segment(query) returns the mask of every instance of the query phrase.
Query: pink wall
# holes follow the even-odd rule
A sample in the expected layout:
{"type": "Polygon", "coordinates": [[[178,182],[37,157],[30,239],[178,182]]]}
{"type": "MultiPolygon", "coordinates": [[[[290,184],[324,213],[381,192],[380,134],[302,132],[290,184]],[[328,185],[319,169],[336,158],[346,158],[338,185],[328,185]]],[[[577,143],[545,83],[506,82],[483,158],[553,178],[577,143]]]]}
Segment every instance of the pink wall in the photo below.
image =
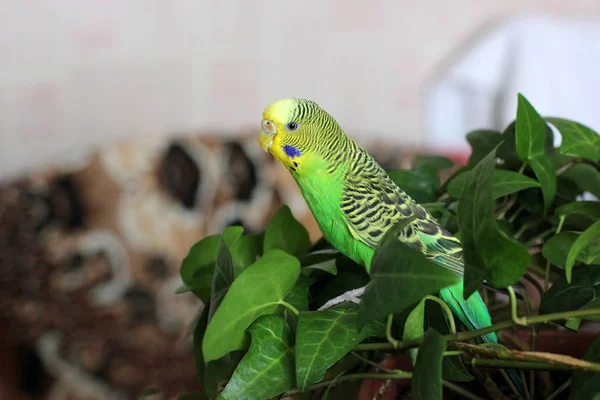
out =
{"type": "Polygon", "coordinates": [[[272,0],[253,1],[183,0],[2,0],[0,23],[0,177],[57,158],[77,159],[89,146],[127,136],[150,137],[191,130],[215,130],[229,135],[245,128],[257,129],[264,105],[280,97],[295,96],[313,98],[332,113],[346,129],[365,141],[374,134],[416,146],[423,140],[420,111],[422,86],[435,67],[475,30],[502,17],[524,12],[542,12],[555,15],[600,16],[597,0],[508,0],[497,2],[475,0],[369,1],[345,0],[289,2],[272,0]]]}

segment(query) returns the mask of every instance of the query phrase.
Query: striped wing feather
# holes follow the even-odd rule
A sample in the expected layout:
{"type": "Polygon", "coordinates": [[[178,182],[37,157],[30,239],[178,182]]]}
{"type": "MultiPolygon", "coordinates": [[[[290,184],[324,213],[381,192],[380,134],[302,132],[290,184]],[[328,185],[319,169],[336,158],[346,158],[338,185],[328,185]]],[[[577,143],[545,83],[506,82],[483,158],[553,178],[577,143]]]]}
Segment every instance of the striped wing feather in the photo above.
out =
{"type": "Polygon", "coordinates": [[[355,239],[360,240],[371,247],[375,248],[387,230],[405,218],[415,215],[416,219],[400,232],[398,239],[423,253],[439,265],[452,271],[461,276],[464,275],[463,255],[460,243],[454,236],[443,228],[439,224],[424,208],[419,205],[390,179],[383,168],[365,152],[361,151],[362,155],[358,156],[354,164],[346,173],[345,188],[341,206],[345,216],[347,225],[355,239]]]}

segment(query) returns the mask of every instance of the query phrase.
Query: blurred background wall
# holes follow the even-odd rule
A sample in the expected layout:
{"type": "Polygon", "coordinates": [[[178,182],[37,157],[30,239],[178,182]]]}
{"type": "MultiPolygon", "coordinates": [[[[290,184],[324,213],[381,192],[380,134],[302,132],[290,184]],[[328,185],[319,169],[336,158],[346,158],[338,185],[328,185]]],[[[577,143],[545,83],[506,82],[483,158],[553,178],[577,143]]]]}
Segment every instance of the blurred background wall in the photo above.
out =
{"type": "MultiPolygon", "coordinates": [[[[594,18],[600,15],[597,0],[507,0],[500,2],[470,0],[444,1],[354,1],[344,0],[289,2],[270,0],[250,1],[146,0],[2,0],[0,15],[0,178],[46,164],[50,160],[79,160],[91,146],[126,138],[145,138],[209,130],[232,136],[245,129],[256,130],[265,104],[282,97],[295,96],[315,99],[362,142],[379,136],[407,146],[433,146],[437,143],[463,151],[462,128],[494,122],[490,116],[468,123],[452,120],[462,108],[456,95],[427,94],[433,86],[447,94],[463,84],[432,86],[466,46],[473,45],[508,18],[517,15],[540,14],[550,17],[594,18]]],[[[474,59],[466,79],[473,85],[473,74],[507,65],[507,56],[497,43],[495,49],[474,59]]],[[[531,88],[526,94],[535,106],[547,95],[531,88]]],[[[475,104],[486,103],[472,91],[463,95],[475,104]]],[[[493,97],[502,83],[497,71],[494,76],[493,97]]],[[[553,63],[543,61],[544,53],[532,54],[542,65],[549,66],[553,63]]],[[[544,30],[534,29],[542,38],[548,37],[544,30]]],[[[522,43],[517,36],[506,43],[522,43]]],[[[551,53],[554,41],[544,44],[551,53]]],[[[509,106],[504,118],[515,111],[509,106]]],[[[514,93],[509,93],[506,101],[513,101],[514,93]]]]}

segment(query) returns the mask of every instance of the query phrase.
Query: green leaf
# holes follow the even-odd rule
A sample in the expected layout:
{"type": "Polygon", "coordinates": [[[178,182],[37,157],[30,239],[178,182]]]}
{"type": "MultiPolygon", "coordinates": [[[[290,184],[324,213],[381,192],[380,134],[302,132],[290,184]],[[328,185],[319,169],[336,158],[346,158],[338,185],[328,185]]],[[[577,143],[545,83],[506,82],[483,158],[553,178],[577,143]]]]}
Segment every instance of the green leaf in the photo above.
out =
{"type": "Polygon", "coordinates": [[[309,288],[312,282],[312,280],[308,277],[301,275],[296,282],[292,288],[284,299],[284,301],[290,304],[295,307],[299,311],[308,311],[308,296],[309,288]]]}
{"type": "Polygon", "coordinates": [[[248,235],[244,235],[236,239],[229,247],[233,263],[234,275],[236,278],[241,272],[244,269],[255,262],[262,252],[262,234],[250,234],[248,235]]]}
{"type": "MultiPolygon", "coordinates": [[[[568,253],[574,242],[581,235],[578,232],[566,231],[558,234],[552,237],[544,243],[542,250],[542,255],[553,264],[560,268],[565,268],[568,253]]],[[[580,262],[588,265],[593,264],[600,263],[600,240],[596,240],[591,243],[580,251],[576,258],[576,262],[580,262]]]]}
{"type": "Polygon", "coordinates": [[[566,119],[549,117],[546,121],[554,125],[561,134],[562,138],[562,142],[559,148],[560,153],[567,155],[592,159],[597,160],[600,156],[600,135],[585,125],[566,119]]]}
{"type": "Polygon", "coordinates": [[[205,302],[210,295],[211,288],[216,260],[219,247],[221,240],[221,235],[212,235],[204,238],[192,246],[184,260],[180,269],[180,273],[184,284],[191,289],[195,289],[201,300],[205,302]]]}
{"type": "Polygon", "coordinates": [[[454,162],[451,160],[445,157],[437,155],[421,155],[414,157],[411,163],[411,169],[418,169],[426,165],[433,167],[435,170],[440,171],[454,167],[454,162]]]}
{"type": "Polygon", "coordinates": [[[465,258],[465,284],[464,295],[467,299],[479,285],[482,279],[486,279],[492,287],[506,287],[517,282],[527,269],[530,258],[528,251],[522,244],[507,236],[497,229],[492,194],[492,190],[495,160],[495,150],[493,150],[473,168],[471,177],[466,184],[460,201],[457,208],[459,230],[465,258]]]}
{"type": "MultiPolygon", "coordinates": [[[[493,199],[497,199],[512,193],[533,187],[540,187],[540,184],[536,181],[526,176],[516,172],[496,169],[493,174],[492,191],[492,195],[493,199]]],[[[465,186],[471,176],[472,171],[465,171],[453,179],[448,185],[447,190],[449,195],[456,199],[460,199],[465,186]]]]}
{"type": "Polygon", "coordinates": [[[400,170],[388,171],[389,178],[400,187],[418,203],[424,203],[431,202],[436,200],[435,192],[440,188],[440,179],[437,170],[430,165],[424,165],[420,167],[412,170],[400,170]]]}
{"type": "Polygon", "coordinates": [[[545,209],[547,211],[553,202],[556,191],[556,169],[550,162],[547,153],[548,137],[548,127],[543,119],[523,95],[519,94],[516,124],[516,148],[519,158],[523,161],[528,161],[536,176],[541,185],[545,209]]]}
{"type": "Polygon", "coordinates": [[[500,144],[502,140],[502,135],[500,132],[487,130],[477,130],[467,134],[466,138],[472,149],[468,164],[470,166],[474,166],[490,152],[500,144]]]}
{"type": "Polygon", "coordinates": [[[415,400],[431,400],[442,399],[442,366],[443,354],[446,348],[446,343],[441,335],[433,329],[429,329],[426,334],[424,340],[420,345],[412,379],[412,392],[415,400]]]}
{"type": "Polygon", "coordinates": [[[300,273],[300,264],[296,258],[280,250],[272,250],[263,255],[257,262],[247,268],[235,279],[209,323],[206,332],[202,345],[205,361],[216,360],[231,351],[245,348],[245,331],[250,324],[260,316],[273,313],[295,283],[300,273]]]}
{"type": "MultiPolygon", "coordinates": [[[[425,308],[426,300],[424,297],[411,312],[405,322],[404,326],[404,330],[402,338],[404,341],[416,339],[423,337],[425,332],[424,326],[425,322],[425,308]]],[[[409,354],[414,364],[416,360],[416,352],[409,354]]]]}
{"type": "Polygon", "coordinates": [[[555,197],[557,188],[556,168],[551,164],[549,159],[544,155],[539,155],[529,160],[529,163],[535,174],[540,184],[544,201],[544,210],[548,211],[555,197]]]}
{"type": "Polygon", "coordinates": [[[559,218],[574,215],[579,215],[584,217],[587,222],[592,223],[600,219],[600,202],[596,201],[576,201],[559,206],[556,210],[556,214],[559,218]]]}
{"type": "Polygon", "coordinates": [[[589,192],[598,198],[600,198],[600,173],[592,166],[584,164],[577,164],[566,171],[561,175],[574,180],[581,190],[589,192]]]}
{"type": "Polygon", "coordinates": [[[567,281],[571,282],[572,269],[578,256],[583,249],[589,246],[600,239],[600,219],[582,233],[575,241],[572,245],[567,255],[567,259],[565,265],[565,270],[567,281]]]}
{"type": "Polygon", "coordinates": [[[303,267],[303,271],[306,270],[310,273],[314,270],[320,270],[328,273],[333,275],[337,275],[338,271],[337,272],[336,261],[340,253],[336,250],[322,250],[306,254],[301,260],[301,264],[303,267]]]}
{"type": "Polygon", "coordinates": [[[518,191],[533,187],[539,187],[540,183],[526,176],[516,172],[505,170],[495,170],[493,180],[493,198],[496,199],[518,191]]]}
{"type": "MultiPolygon", "coordinates": [[[[569,398],[571,400],[590,399],[595,398],[600,391],[600,381],[597,372],[576,370],[572,375],[571,392],[569,398]]],[[[598,335],[587,350],[583,358],[585,361],[597,363],[600,362],[600,335],[598,335]]]]}
{"type": "Polygon", "coordinates": [[[250,326],[249,331],[252,338],[249,350],[239,364],[226,387],[219,398],[224,400],[244,398],[255,399],[267,399],[280,394],[293,387],[295,383],[294,365],[293,334],[284,319],[271,315],[261,317],[250,326]]]}
{"type": "Polygon", "coordinates": [[[522,162],[517,154],[516,147],[516,121],[509,124],[502,134],[502,141],[496,152],[498,158],[502,160],[502,165],[503,169],[515,170],[521,168],[522,162]]]}
{"type": "Polygon", "coordinates": [[[211,361],[205,366],[204,379],[204,388],[210,398],[213,399],[217,397],[219,393],[223,390],[225,386],[229,381],[242,358],[244,354],[242,351],[234,351],[216,360],[211,361]]]}
{"type": "Polygon", "coordinates": [[[208,323],[208,319],[210,307],[210,298],[205,305],[200,316],[197,321],[194,329],[193,338],[194,359],[196,368],[196,374],[199,380],[201,385],[204,386],[205,363],[202,351],[202,343],[206,330],[208,323]]]}
{"type": "Polygon", "coordinates": [[[589,266],[591,267],[577,269],[573,271],[573,278],[570,284],[567,282],[566,277],[563,276],[552,285],[549,290],[544,293],[541,299],[539,310],[541,314],[547,314],[577,310],[587,305],[595,299],[600,285],[600,266],[589,266]]]}
{"type": "Polygon", "coordinates": [[[242,227],[235,226],[226,228],[223,233],[221,242],[218,250],[211,291],[211,298],[209,316],[209,322],[214,314],[235,278],[235,273],[232,258],[229,249],[239,238],[243,231],[242,227]]]}
{"type": "Polygon", "coordinates": [[[264,243],[264,253],[274,249],[279,249],[297,257],[304,255],[311,245],[308,231],[302,224],[295,219],[289,207],[284,204],[273,217],[269,223],[265,232],[264,243]]]}
{"type": "MultiPolygon", "coordinates": [[[[434,302],[426,303],[426,299],[423,299],[411,312],[404,324],[403,341],[421,338],[425,333],[426,322],[435,329],[443,333],[450,333],[447,322],[440,305],[434,302]],[[426,306],[434,306],[432,307],[427,307],[429,318],[425,319],[426,311],[426,306]]],[[[443,364],[443,377],[448,380],[466,382],[474,379],[467,371],[459,356],[450,356],[444,357],[443,364]]],[[[418,353],[417,349],[410,349],[408,354],[414,364],[418,353]]]]}
{"type": "Polygon", "coordinates": [[[415,218],[411,217],[404,220],[388,230],[376,249],[372,259],[370,272],[372,281],[367,285],[361,301],[359,311],[359,322],[363,325],[372,320],[378,320],[390,314],[401,312],[421,300],[425,295],[437,293],[440,289],[459,282],[461,278],[451,271],[433,263],[420,252],[399,241],[396,236],[415,218]]]}
{"type": "Polygon", "coordinates": [[[357,324],[357,314],[358,306],[352,303],[343,303],[333,308],[323,311],[301,312],[299,318],[296,339],[296,371],[297,385],[301,390],[305,390],[312,384],[321,380],[326,370],[343,357],[363,340],[370,337],[385,336],[385,325],[379,321],[373,321],[359,330],[357,324]]]}
{"type": "Polygon", "coordinates": [[[540,155],[544,155],[547,136],[547,126],[544,120],[523,95],[518,93],[518,104],[515,131],[516,129],[516,148],[517,154],[522,161],[526,161],[540,155]]]}

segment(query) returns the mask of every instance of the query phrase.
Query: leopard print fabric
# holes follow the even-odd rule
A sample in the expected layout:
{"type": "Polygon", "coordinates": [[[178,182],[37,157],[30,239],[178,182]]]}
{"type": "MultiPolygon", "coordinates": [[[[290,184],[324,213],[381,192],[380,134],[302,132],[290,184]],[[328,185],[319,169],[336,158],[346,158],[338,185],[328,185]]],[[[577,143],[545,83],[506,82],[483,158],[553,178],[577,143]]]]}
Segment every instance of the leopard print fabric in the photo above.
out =
{"type": "MultiPolygon", "coordinates": [[[[291,177],[260,149],[254,135],[228,140],[199,136],[188,136],[170,140],[131,141],[99,149],[79,165],[66,165],[46,168],[0,186],[0,353],[9,358],[3,365],[15,365],[12,372],[0,373],[0,381],[24,399],[35,398],[52,400],[135,399],[147,388],[161,389],[165,399],[200,388],[195,375],[191,339],[186,333],[190,323],[203,305],[191,293],[175,295],[174,291],[181,283],[179,267],[189,248],[205,235],[221,232],[226,226],[242,224],[249,232],[260,231],[283,203],[288,204],[297,218],[307,226],[314,241],[321,235],[291,177]]],[[[387,168],[407,168],[410,159],[385,145],[374,152],[379,161],[387,168]]]]}

